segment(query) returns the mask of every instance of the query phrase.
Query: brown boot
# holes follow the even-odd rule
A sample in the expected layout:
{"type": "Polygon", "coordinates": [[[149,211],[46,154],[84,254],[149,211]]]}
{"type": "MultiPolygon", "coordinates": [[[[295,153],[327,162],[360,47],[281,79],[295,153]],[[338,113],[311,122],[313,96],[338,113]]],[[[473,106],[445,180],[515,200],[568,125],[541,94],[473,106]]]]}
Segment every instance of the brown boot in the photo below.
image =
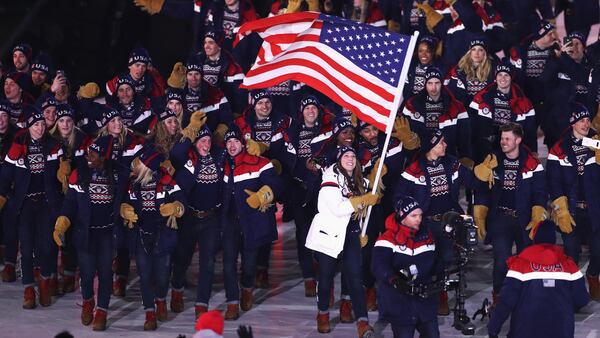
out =
{"type": "Polygon", "coordinates": [[[125,295],[126,286],[127,282],[126,278],[119,276],[114,280],[113,285],[113,296],[120,297],[124,297],[125,295]]]}
{"type": "Polygon", "coordinates": [[[146,316],[144,326],[144,331],[153,331],[157,329],[157,317],[155,311],[146,311],[146,316]]]}
{"type": "Polygon", "coordinates": [[[207,312],[208,312],[208,308],[206,306],[200,305],[195,305],[195,317],[197,320],[199,316],[207,312]]]}
{"type": "Polygon", "coordinates": [[[239,317],[239,304],[235,303],[237,304],[227,304],[227,308],[225,313],[224,315],[224,319],[227,320],[237,320],[239,317]]]}
{"type": "Polygon", "coordinates": [[[15,282],[16,280],[16,273],[14,264],[8,263],[6,263],[2,272],[2,281],[5,282],[15,282]]]}
{"type": "Polygon", "coordinates": [[[367,311],[376,311],[377,309],[376,290],[373,286],[372,288],[366,288],[365,291],[365,295],[367,311]]]}
{"type": "Polygon", "coordinates": [[[85,326],[87,326],[91,324],[93,320],[93,313],[95,305],[95,302],[93,296],[91,299],[87,300],[83,300],[82,306],[81,317],[81,323],[85,326]]]}
{"type": "Polygon", "coordinates": [[[57,276],[52,276],[49,280],[49,292],[50,296],[58,296],[58,280],[57,276]]]}
{"type": "Polygon", "coordinates": [[[269,288],[268,271],[266,268],[259,268],[256,273],[255,282],[255,286],[256,288],[267,289],[269,288]]]}
{"type": "Polygon", "coordinates": [[[157,320],[162,322],[167,320],[168,318],[166,302],[166,300],[157,300],[159,299],[155,300],[156,308],[156,318],[157,320]]]}
{"type": "Polygon", "coordinates": [[[36,307],[35,292],[34,287],[32,286],[27,286],[24,291],[24,295],[23,308],[26,309],[33,309],[36,307]]]}
{"type": "Polygon", "coordinates": [[[591,299],[596,301],[600,301],[600,284],[599,277],[597,276],[593,277],[586,274],[586,278],[588,282],[589,293],[591,299]]]}
{"type": "Polygon", "coordinates": [[[96,309],[93,321],[92,327],[93,331],[105,331],[106,329],[107,317],[107,312],[104,310],[100,309],[96,309]]]}
{"type": "Polygon", "coordinates": [[[35,283],[39,283],[41,278],[41,268],[39,267],[34,267],[33,270],[33,274],[35,282],[35,283]]]}
{"type": "Polygon", "coordinates": [[[253,303],[253,289],[246,288],[242,288],[241,296],[240,305],[241,310],[245,311],[249,311],[252,307],[253,303]]]}
{"type": "Polygon", "coordinates": [[[442,291],[439,298],[438,313],[439,316],[445,316],[449,315],[450,312],[448,302],[448,294],[446,291],[442,291]]]}
{"type": "Polygon", "coordinates": [[[305,297],[309,297],[311,298],[316,297],[316,280],[312,279],[309,279],[304,281],[304,285],[305,297]]]}
{"type": "Polygon", "coordinates": [[[318,313],[317,318],[316,316],[317,322],[317,328],[319,333],[328,333],[331,331],[329,319],[329,313],[318,313]]]}
{"type": "Polygon", "coordinates": [[[172,288],[171,295],[171,299],[170,303],[171,311],[175,313],[180,313],[184,311],[183,291],[177,291],[173,289],[172,288]]]}
{"type": "Polygon", "coordinates": [[[355,320],[353,320],[352,311],[352,303],[350,300],[342,299],[340,303],[340,322],[345,323],[351,323],[355,320]]]}
{"type": "Polygon", "coordinates": [[[75,276],[71,275],[66,275],[63,277],[62,284],[62,294],[71,293],[75,291],[75,276]]]}
{"type": "Polygon", "coordinates": [[[39,297],[39,302],[41,306],[46,307],[51,305],[51,299],[49,287],[50,281],[51,280],[41,277],[38,285],[39,297]]]}
{"type": "Polygon", "coordinates": [[[368,321],[365,320],[361,320],[357,322],[357,325],[358,337],[361,338],[375,335],[374,334],[374,331],[372,326],[369,325],[368,321]]]}

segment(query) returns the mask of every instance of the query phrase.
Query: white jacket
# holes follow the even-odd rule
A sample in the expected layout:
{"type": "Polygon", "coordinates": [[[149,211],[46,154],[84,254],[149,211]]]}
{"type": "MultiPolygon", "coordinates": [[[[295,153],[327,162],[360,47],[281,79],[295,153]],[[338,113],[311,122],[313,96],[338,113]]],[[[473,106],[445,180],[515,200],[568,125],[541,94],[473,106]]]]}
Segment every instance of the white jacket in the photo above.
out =
{"type": "Polygon", "coordinates": [[[344,246],[347,227],[354,209],[348,198],[343,196],[342,189],[346,186],[344,176],[335,172],[333,169],[335,165],[331,165],[323,174],[322,182],[318,198],[318,213],[315,215],[308,233],[305,246],[310,249],[327,255],[337,259],[344,246]]]}

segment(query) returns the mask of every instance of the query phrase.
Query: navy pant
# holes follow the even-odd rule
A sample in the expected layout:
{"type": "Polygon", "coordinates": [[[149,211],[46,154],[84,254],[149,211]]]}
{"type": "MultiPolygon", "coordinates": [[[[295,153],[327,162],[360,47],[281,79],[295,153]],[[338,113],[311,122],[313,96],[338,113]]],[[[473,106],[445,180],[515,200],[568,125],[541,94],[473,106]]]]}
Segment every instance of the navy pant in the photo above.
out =
{"type": "Polygon", "coordinates": [[[318,307],[319,311],[328,311],[329,307],[329,301],[331,288],[336,271],[337,264],[341,260],[342,266],[343,278],[345,278],[351,299],[354,313],[357,319],[368,319],[362,277],[362,265],[361,250],[359,238],[360,231],[356,228],[350,231],[350,224],[346,234],[343,251],[340,258],[334,258],[319,252],[315,252],[319,265],[318,290],[318,307]]]}
{"type": "Polygon", "coordinates": [[[196,301],[196,305],[208,306],[212,288],[215,265],[215,257],[221,242],[221,230],[219,218],[215,215],[202,219],[186,214],[180,222],[178,233],[178,242],[175,250],[173,259],[172,288],[176,290],[181,290],[184,286],[186,272],[191,262],[197,242],[199,246],[199,268],[196,301]]]}
{"type": "MultiPolygon", "coordinates": [[[[2,244],[5,245],[5,249],[4,258],[5,262],[10,264],[15,265],[17,257],[18,249],[18,243],[19,241],[18,236],[18,232],[15,226],[14,221],[7,221],[7,212],[2,212],[2,221],[3,233],[2,244]]],[[[11,205],[7,202],[8,206],[11,205]]]]}
{"type": "Polygon", "coordinates": [[[493,258],[494,262],[493,271],[493,292],[499,293],[508,270],[506,260],[513,255],[512,248],[515,242],[517,249],[517,253],[521,252],[524,248],[528,241],[524,241],[527,234],[523,226],[519,226],[519,219],[501,212],[493,211],[487,219],[488,225],[488,231],[493,249],[493,258]]]}
{"type": "Polygon", "coordinates": [[[227,303],[235,303],[239,302],[238,269],[237,262],[238,258],[238,254],[242,254],[242,271],[241,286],[244,288],[254,288],[256,270],[257,264],[258,248],[250,248],[244,247],[240,223],[237,215],[228,215],[226,223],[223,227],[223,239],[222,243],[223,249],[223,260],[224,280],[227,303]]]}
{"type": "Polygon", "coordinates": [[[573,231],[569,234],[561,233],[563,241],[565,253],[572,258],[578,264],[581,252],[581,245],[585,237],[589,243],[590,255],[590,262],[587,269],[586,274],[590,276],[598,276],[600,271],[600,230],[592,231],[589,213],[586,209],[575,208],[575,219],[576,226],[573,227],[573,231]]]}
{"type": "Polygon", "coordinates": [[[413,325],[397,325],[393,324],[391,325],[394,338],[413,338],[414,336],[415,330],[419,332],[421,338],[435,338],[440,337],[437,318],[435,320],[427,322],[420,322],[413,325]]]}
{"type": "Polygon", "coordinates": [[[34,252],[41,269],[42,277],[49,278],[53,271],[52,257],[54,257],[54,267],[56,264],[56,256],[51,252],[57,249],[52,237],[53,229],[51,222],[51,211],[46,202],[42,199],[35,201],[28,199],[24,200],[20,213],[18,223],[18,231],[21,255],[22,275],[23,273],[22,281],[23,285],[28,286],[34,283],[33,273],[34,261],[34,252]]]}
{"type": "Polygon", "coordinates": [[[65,234],[65,240],[64,245],[61,249],[62,260],[63,264],[64,275],[70,275],[70,276],[74,275],[77,269],[78,263],[77,251],[75,247],[72,239],[73,235],[73,227],[70,227],[65,234]]]}
{"type": "Polygon", "coordinates": [[[93,283],[96,273],[98,277],[98,284],[97,307],[104,310],[108,309],[112,288],[112,261],[114,248],[112,227],[98,229],[91,229],[89,235],[90,241],[87,250],[80,250],[78,254],[80,270],[81,284],[81,291],[83,299],[87,300],[94,296],[93,289],[93,283]]]}
{"type": "Polygon", "coordinates": [[[153,253],[147,253],[144,249],[142,243],[138,243],[136,255],[136,262],[138,273],[140,277],[140,283],[143,305],[145,310],[154,309],[154,299],[165,299],[168,291],[168,283],[170,267],[170,254],[157,255],[153,253]]]}
{"type": "Polygon", "coordinates": [[[293,212],[296,230],[295,232],[296,236],[297,255],[302,274],[303,279],[315,279],[315,272],[313,269],[313,252],[305,246],[307,235],[313,218],[316,213],[316,206],[313,201],[308,201],[305,203],[307,192],[298,181],[292,181],[292,185],[293,193],[291,194],[292,202],[288,205],[293,208],[293,212]]]}

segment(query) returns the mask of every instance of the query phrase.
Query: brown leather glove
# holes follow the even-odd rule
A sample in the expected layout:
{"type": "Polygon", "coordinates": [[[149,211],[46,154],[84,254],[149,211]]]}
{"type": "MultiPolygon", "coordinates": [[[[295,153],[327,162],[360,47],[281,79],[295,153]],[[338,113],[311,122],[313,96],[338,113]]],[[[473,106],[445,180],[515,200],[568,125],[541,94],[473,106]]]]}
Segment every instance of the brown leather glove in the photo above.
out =
{"type": "Polygon", "coordinates": [[[218,124],[213,133],[213,138],[215,143],[219,144],[223,144],[224,140],[224,136],[228,129],[228,126],[222,123],[220,124],[218,124]]]}
{"type": "Polygon", "coordinates": [[[174,229],[178,229],[176,218],[182,217],[185,211],[183,204],[178,201],[174,201],[174,202],[162,204],[159,209],[160,213],[163,217],[168,217],[167,224],[170,228],[174,229]]]}
{"type": "Polygon", "coordinates": [[[379,200],[378,195],[369,192],[362,195],[350,197],[349,200],[352,205],[353,209],[354,207],[355,212],[359,212],[366,208],[368,206],[372,206],[377,204],[378,198],[379,200]]]}
{"type": "Polygon", "coordinates": [[[490,190],[494,183],[493,169],[498,165],[496,156],[493,154],[489,154],[481,164],[475,166],[474,171],[475,176],[480,180],[484,182],[488,182],[490,190]]]}
{"type": "Polygon", "coordinates": [[[600,105],[599,103],[597,112],[592,121],[591,124],[592,127],[595,131],[600,133],[600,105]]]}
{"type": "Polygon", "coordinates": [[[141,10],[146,12],[152,15],[156,14],[160,12],[164,4],[165,0],[134,0],[134,4],[139,7],[140,7],[141,10]]]}
{"type": "Polygon", "coordinates": [[[426,25],[429,30],[432,34],[435,27],[443,19],[443,15],[439,13],[430,6],[429,4],[425,3],[417,3],[416,2],[415,7],[423,11],[426,17],[426,25]]]}
{"type": "Polygon", "coordinates": [[[568,205],[568,201],[566,196],[560,196],[552,202],[552,207],[551,218],[554,223],[558,225],[559,228],[563,233],[568,234],[573,231],[573,226],[576,225],[574,220],[569,211],[568,205]]]}
{"type": "Polygon", "coordinates": [[[273,204],[271,203],[274,199],[274,194],[271,188],[267,185],[263,185],[256,193],[248,189],[244,189],[244,192],[249,196],[246,200],[247,204],[253,209],[257,209],[262,212],[264,212],[273,204]]]}
{"type": "Polygon", "coordinates": [[[473,217],[475,224],[477,227],[477,232],[479,240],[482,241],[485,239],[486,233],[486,220],[489,209],[486,205],[473,205],[473,217]]]}
{"type": "Polygon", "coordinates": [[[528,235],[531,240],[533,240],[538,227],[540,223],[547,219],[547,213],[545,208],[544,207],[536,205],[532,207],[532,212],[530,221],[527,226],[525,230],[529,230],[529,235],[528,235]]]}
{"type": "Polygon", "coordinates": [[[124,219],[125,223],[130,229],[134,227],[134,223],[136,223],[138,219],[138,215],[135,212],[133,206],[127,203],[122,203],[120,207],[120,214],[123,219],[124,219]]]}
{"type": "Polygon", "coordinates": [[[255,156],[261,156],[265,151],[269,149],[269,147],[265,144],[261,142],[258,142],[252,139],[248,139],[246,142],[246,150],[248,154],[255,156]]]}
{"type": "Polygon", "coordinates": [[[273,159],[270,161],[274,168],[277,174],[277,175],[281,175],[283,169],[281,163],[281,162],[276,159],[273,159]]]}
{"type": "Polygon", "coordinates": [[[64,242],[64,236],[71,224],[70,220],[65,216],[62,216],[62,215],[57,218],[54,229],[53,236],[55,243],[59,246],[63,246],[64,242]]]}
{"type": "MultiPolygon", "coordinates": [[[[593,151],[595,155],[595,160],[596,164],[600,165],[600,149],[592,148],[590,147],[589,149],[593,151]]],[[[596,140],[600,140],[600,134],[599,134],[592,136],[592,139],[596,140]]]]}
{"type": "MultiPolygon", "coordinates": [[[[369,183],[369,189],[372,189],[375,181],[377,170],[380,164],[381,156],[374,164],[368,177],[369,183]]],[[[379,192],[385,189],[385,186],[384,186],[382,181],[383,177],[387,174],[388,170],[386,165],[384,163],[382,169],[382,170],[380,178],[380,183],[379,181],[377,192],[379,192]]]]}
{"type": "Polygon", "coordinates": [[[319,1],[320,0],[305,0],[308,5],[308,11],[319,12],[320,12],[319,1]]]}
{"type": "Polygon", "coordinates": [[[174,64],[172,71],[167,81],[168,86],[175,88],[183,89],[185,87],[186,81],[186,69],[183,63],[182,62],[178,62],[174,64]]]}
{"type": "Polygon", "coordinates": [[[402,142],[404,148],[409,150],[413,150],[420,147],[420,140],[418,135],[410,129],[410,123],[406,117],[402,116],[398,116],[395,120],[393,129],[392,136],[398,139],[402,142]]]}
{"type": "Polygon", "coordinates": [[[0,195],[0,211],[2,210],[6,203],[7,199],[6,197],[0,195]]]}
{"type": "Polygon", "coordinates": [[[288,0],[288,2],[285,13],[295,13],[300,11],[302,0],[288,0]]]}
{"type": "Polygon", "coordinates": [[[195,111],[190,118],[190,122],[187,127],[182,130],[182,141],[187,137],[193,143],[199,130],[203,127],[207,120],[206,112],[199,111],[195,111]]]}
{"type": "Polygon", "coordinates": [[[66,193],[68,189],[68,178],[71,172],[71,169],[70,162],[62,158],[60,160],[59,167],[57,171],[57,178],[59,182],[61,182],[63,193],[66,193]]]}
{"type": "Polygon", "coordinates": [[[99,87],[96,83],[92,82],[88,82],[88,83],[80,87],[77,93],[77,98],[82,99],[80,98],[92,99],[96,98],[99,95],[100,91],[99,87]]]}

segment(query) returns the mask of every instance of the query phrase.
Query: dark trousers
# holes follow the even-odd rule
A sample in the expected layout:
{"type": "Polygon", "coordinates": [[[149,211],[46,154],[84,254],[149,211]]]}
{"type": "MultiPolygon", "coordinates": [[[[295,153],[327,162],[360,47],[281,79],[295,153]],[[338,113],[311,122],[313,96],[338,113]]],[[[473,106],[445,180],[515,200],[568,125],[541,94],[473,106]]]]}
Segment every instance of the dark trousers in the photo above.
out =
{"type": "Polygon", "coordinates": [[[392,324],[392,331],[395,338],[413,338],[414,336],[415,330],[419,332],[421,338],[435,338],[440,337],[437,318],[435,320],[427,322],[420,322],[413,325],[398,325],[392,324]]]}
{"type": "Polygon", "coordinates": [[[117,248],[116,259],[117,264],[116,265],[116,269],[115,273],[117,277],[121,277],[127,279],[130,269],[130,261],[129,248],[127,247],[117,248]]]}
{"type": "Polygon", "coordinates": [[[375,286],[375,279],[371,271],[371,260],[373,247],[382,230],[384,223],[384,218],[381,206],[378,205],[373,207],[366,233],[368,237],[368,242],[366,246],[362,248],[362,259],[363,281],[365,287],[372,288],[375,286]]]}
{"type": "Polygon", "coordinates": [[[108,309],[112,288],[112,262],[114,246],[112,227],[103,229],[91,229],[89,236],[90,240],[87,250],[81,250],[78,252],[81,282],[81,291],[83,299],[90,299],[94,296],[93,289],[93,283],[96,273],[98,277],[98,284],[97,307],[106,310],[108,309]]]}
{"type": "Polygon", "coordinates": [[[65,275],[74,275],[77,269],[78,263],[77,251],[75,247],[72,239],[73,235],[73,227],[69,228],[65,235],[65,240],[64,245],[66,246],[61,247],[61,253],[62,257],[63,269],[65,275]]]}
{"type": "Polygon", "coordinates": [[[4,258],[5,263],[15,265],[17,257],[19,240],[18,237],[18,232],[13,222],[7,222],[6,217],[7,212],[3,212],[1,218],[2,216],[2,222],[3,234],[2,243],[5,247],[4,258]]]}
{"type": "Polygon", "coordinates": [[[224,280],[226,295],[226,299],[228,303],[235,303],[239,302],[238,270],[237,262],[240,252],[242,259],[242,271],[241,286],[244,288],[252,288],[254,287],[257,264],[258,248],[250,248],[244,247],[240,223],[237,215],[228,215],[226,223],[223,227],[223,239],[222,243],[223,249],[223,260],[224,280]]]}
{"type": "Polygon", "coordinates": [[[517,253],[521,252],[527,243],[525,240],[527,233],[522,225],[521,227],[517,218],[494,210],[487,218],[488,227],[488,231],[493,249],[493,258],[494,262],[493,271],[493,292],[499,293],[508,270],[506,260],[513,255],[512,248],[514,243],[517,248],[517,253]]]}
{"type": "Polygon", "coordinates": [[[52,235],[53,229],[50,218],[51,211],[46,202],[41,199],[36,201],[26,199],[23,203],[18,222],[18,232],[21,252],[22,280],[23,285],[27,286],[34,283],[33,271],[34,263],[34,253],[37,258],[36,263],[40,264],[42,277],[48,278],[51,276],[53,267],[52,260],[54,256],[54,267],[56,264],[56,257],[53,253],[57,248],[53,241],[52,235]]]}
{"type": "Polygon", "coordinates": [[[257,257],[257,268],[261,269],[268,270],[269,266],[272,247],[272,243],[268,243],[263,245],[258,248],[257,257]]]}
{"type": "Polygon", "coordinates": [[[168,291],[168,283],[170,267],[170,254],[158,255],[151,253],[147,253],[144,249],[142,243],[138,243],[136,255],[136,264],[139,276],[140,276],[140,285],[143,305],[145,310],[154,309],[154,299],[165,299],[168,291]]]}
{"type": "Polygon", "coordinates": [[[199,246],[199,268],[196,301],[196,305],[201,305],[208,306],[212,288],[215,265],[215,257],[221,242],[221,231],[220,222],[217,216],[213,215],[203,219],[187,214],[181,220],[178,232],[178,241],[173,257],[173,270],[171,282],[172,288],[178,290],[183,289],[184,285],[186,272],[191,262],[197,242],[199,246]]]}
{"type": "Polygon", "coordinates": [[[314,252],[319,263],[318,292],[318,307],[319,311],[328,311],[329,307],[329,303],[330,293],[338,262],[341,261],[342,265],[343,278],[345,278],[351,299],[354,313],[357,319],[368,319],[362,277],[362,265],[361,250],[359,238],[360,230],[347,230],[343,251],[340,257],[336,259],[319,252],[314,252]]]}
{"type": "Polygon", "coordinates": [[[590,262],[587,269],[586,274],[590,276],[598,276],[600,271],[600,230],[593,231],[591,227],[589,212],[585,209],[575,208],[575,219],[576,226],[573,227],[573,231],[569,234],[561,234],[563,240],[565,253],[572,258],[578,264],[581,252],[581,244],[586,238],[589,245],[590,253],[590,262]]]}
{"type": "Polygon", "coordinates": [[[299,182],[293,181],[292,187],[293,191],[291,198],[294,200],[289,204],[293,209],[294,218],[296,230],[296,243],[298,259],[302,274],[303,279],[315,279],[315,272],[313,269],[313,252],[305,246],[307,235],[313,218],[316,213],[316,207],[313,201],[309,201],[305,203],[307,191],[303,188],[299,182]]]}

